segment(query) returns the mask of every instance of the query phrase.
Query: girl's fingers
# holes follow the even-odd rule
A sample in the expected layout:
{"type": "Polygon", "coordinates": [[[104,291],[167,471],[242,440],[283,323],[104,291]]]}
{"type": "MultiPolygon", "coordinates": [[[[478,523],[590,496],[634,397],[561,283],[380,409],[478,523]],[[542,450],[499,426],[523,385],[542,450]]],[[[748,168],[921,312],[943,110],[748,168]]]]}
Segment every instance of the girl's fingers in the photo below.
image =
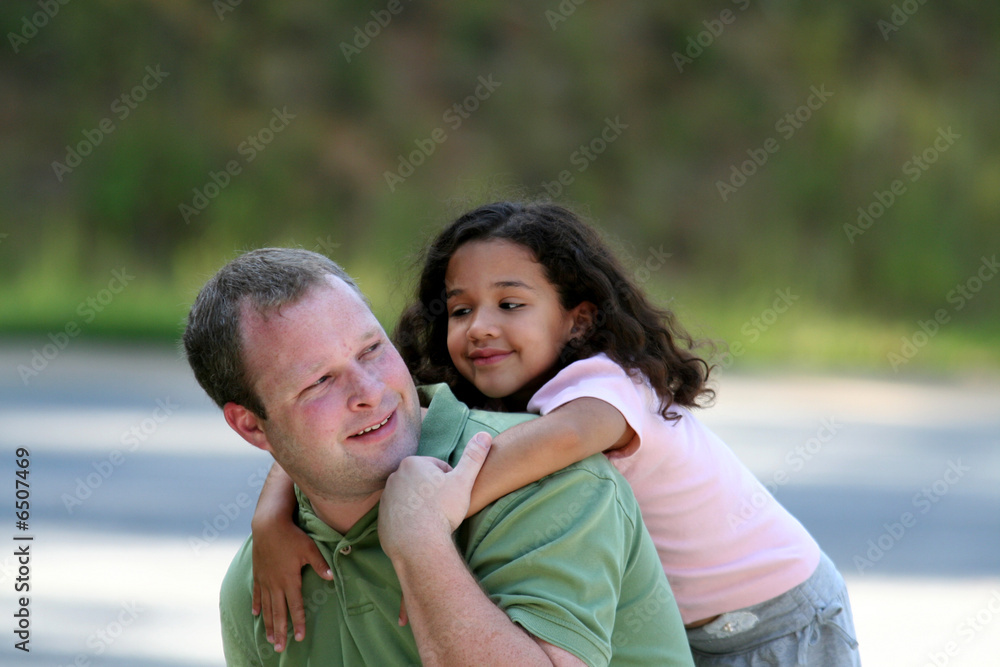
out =
{"type": "Polygon", "coordinates": [[[292,589],[287,593],[287,602],[292,621],[294,639],[297,641],[303,641],[305,634],[305,612],[300,588],[292,589]]]}
{"type": "Polygon", "coordinates": [[[265,590],[261,590],[261,613],[264,621],[266,637],[268,641],[274,644],[274,630],[272,613],[269,593],[265,590]]]}
{"type": "Polygon", "coordinates": [[[288,614],[285,602],[285,596],[280,590],[278,593],[271,595],[272,621],[275,651],[279,652],[283,650],[286,644],[287,638],[287,632],[288,614]]]}

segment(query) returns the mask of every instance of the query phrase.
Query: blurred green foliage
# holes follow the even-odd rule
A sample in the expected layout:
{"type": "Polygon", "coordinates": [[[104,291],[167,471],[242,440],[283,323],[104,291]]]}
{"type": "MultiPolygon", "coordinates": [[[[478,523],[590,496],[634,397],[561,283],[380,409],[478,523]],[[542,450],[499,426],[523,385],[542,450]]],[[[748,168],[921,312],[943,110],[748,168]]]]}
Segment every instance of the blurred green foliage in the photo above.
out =
{"type": "Polygon", "coordinates": [[[415,253],[449,219],[472,205],[503,197],[554,197],[587,214],[638,273],[652,248],[672,254],[667,266],[640,277],[657,297],[678,307],[692,331],[746,346],[745,360],[889,369],[888,356],[941,308],[950,316],[913,367],[1000,367],[1000,281],[985,280],[960,309],[948,296],[969,282],[1000,249],[1000,5],[972,2],[693,2],[387,2],[383,3],[194,1],[72,2],[44,1],[0,4],[5,43],[0,50],[0,198],[0,331],[44,338],[75,319],[86,336],[121,334],[177,338],[188,305],[204,280],[238,250],[267,245],[295,245],[325,251],[357,275],[387,325],[408,297],[415,253]],[[123,266],[136,278],[88,323],[79,312],[123,266]],[[752,342],[747,331],[783,288],[800,298],[752,342]],[[859,207],[873,216],[865,229],[859,222],[859,207]]]}

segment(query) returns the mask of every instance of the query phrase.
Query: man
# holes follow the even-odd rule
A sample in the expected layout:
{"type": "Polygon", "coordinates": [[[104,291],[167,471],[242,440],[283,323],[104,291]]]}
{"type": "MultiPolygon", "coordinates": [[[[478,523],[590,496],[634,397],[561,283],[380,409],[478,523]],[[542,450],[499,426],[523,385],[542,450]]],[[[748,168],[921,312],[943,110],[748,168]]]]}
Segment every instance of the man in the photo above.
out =
{"type": "Polygon", "coordinates": [[[262,249],[234,259],[206,284],[193,305],[184,339],[188,359],[200,384],[222,409],[228,424],[251,444],[270,452],[297,485],[298,521],[318,544],[334,575],[332,583],[307,570],[302,583],[307,610],[307,637],[277,654],[267,642],[263,620],[251,614],[252,577],[249,540],[235,558],[223,583],[221,607],[225,651],[228,665],[584,665],[692,665],[677,608],[628,485],[602,457],[593,457],[506,496],[465,521],[471,489],[491,442],[480,430],[492,435],[531,416],[470,411],[442,385],[416,390],[402,361],[352,280],[330,259],[304,250],[262,249]],[[397,623],[401,598],[405,598],[409,627],[397,623]]]}

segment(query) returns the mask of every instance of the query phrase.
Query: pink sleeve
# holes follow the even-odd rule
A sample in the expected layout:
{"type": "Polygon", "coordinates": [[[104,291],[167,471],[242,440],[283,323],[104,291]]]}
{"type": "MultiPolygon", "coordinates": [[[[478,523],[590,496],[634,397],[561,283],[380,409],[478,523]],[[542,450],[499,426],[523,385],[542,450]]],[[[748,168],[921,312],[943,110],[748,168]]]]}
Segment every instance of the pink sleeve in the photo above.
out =
{"type": "Polygon", "coordinates": [[[643,394],[641,382],[632,378],[617,364],[602,353],[593,357],[574,362],[562,370],[534,394],[528,405],[528,412],[544,415],[573,400],[586,397],[602,400],[618,410],[636,434],[632,441],[621,448],[610,453],[614,457],[630,456],[638,449],[642,437],[643,427],[648,411],[643,394]]]}

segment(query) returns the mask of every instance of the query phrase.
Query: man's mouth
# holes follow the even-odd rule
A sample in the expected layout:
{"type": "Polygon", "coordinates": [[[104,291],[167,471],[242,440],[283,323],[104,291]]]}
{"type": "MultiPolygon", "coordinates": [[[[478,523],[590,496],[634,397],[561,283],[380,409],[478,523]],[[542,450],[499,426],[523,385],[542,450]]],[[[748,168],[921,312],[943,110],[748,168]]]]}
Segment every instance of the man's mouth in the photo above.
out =
{"type": "Polygon", "coordinates": [[[363,435],[365,434],[379,429],[387,423],[391,419],[392,414],[391,414],[385,418],[385,419],[378,423],[368,427],[355,434],[354,433],[354,437],[363,435]]]}

